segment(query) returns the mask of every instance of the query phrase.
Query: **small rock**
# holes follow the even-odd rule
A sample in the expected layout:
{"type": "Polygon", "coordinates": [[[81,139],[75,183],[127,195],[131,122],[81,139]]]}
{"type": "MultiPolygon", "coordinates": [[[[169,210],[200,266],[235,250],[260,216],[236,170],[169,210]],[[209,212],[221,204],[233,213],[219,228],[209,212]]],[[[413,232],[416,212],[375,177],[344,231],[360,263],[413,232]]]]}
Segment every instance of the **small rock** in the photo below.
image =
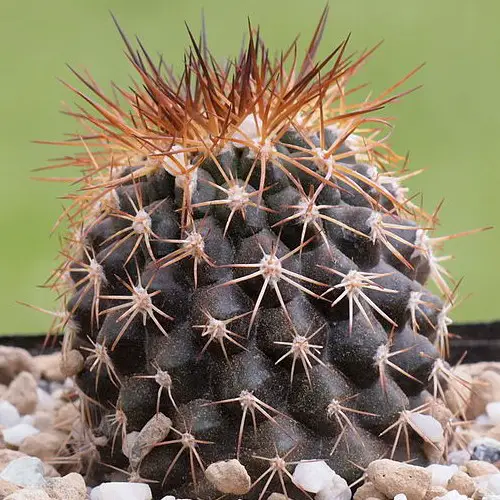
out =
{"type": "Polygon", "coordinates": [[[472,450],[472,459],[477,460],[485,461],[486,462],[495,463],[500,461],[500,441],[491,438],[485,437],[481,437],[470,442],[468,446],[469,450],[472,450]]]}
{"type": "Polygon", "coordinates": [[[441,463],[446,451],[446,443],[443,439],[443,441],[439,443],[435,443],[428,441],[424,441],[423,448],[424,454],[430,463],[441,463]]]}
{"type": "Polygon", "coordinates": [[[21,415],[32,413],[35,411],[38,399],[37,392],[37,382],[33,375],[29,372],[23,371],[17,375],[15,379],[11,383],[4,397],[8,401],[16,407],[21,415]]]}
{"type": "Polygon", "coordinates": [[[447,489],[445,487],[439,486],[431,486],[427,491],[424,500],[432,500],[437,497],[445,495],[447,493],[447,489]]]}
{"type": "Polygon", "coordinates": [[[274,492],[269,496],[267,500],[292,500],[290,497],[286,496],[283,494],[274,492]]]}
{"type": "Polygon", "coordinates": [[[163,413],[159,412],[150,419],[141,430],[129,448],[130,451],[129,456],[130,463],[133,469],[137,467],[141,461],[151,450],[155,444],[165,439],[169,433],[172,425],[171,419],[165,416],[163,413]]]}
{"type": "Polygon", "coordinates": [[[431,486],[440,486],[445,487],[453,475],[460,471],[457,465],[448,465],[432,464],[425,468],[431,473],[431,486]]]}
{"type": "Polygon", "coordinates": [[[500,424],[495,425],[495,426],[488,430],[486,436],[496,440],[500,441],[500,424]]]}
{"type": "Polygon", "coordinates": [[[2,400],[0,403],[0,425],[8,428],[13,426],[19,423],[21,418],[19,413],[17,409],[13,404],[8,401],[2,400]]]}
{"type": "Polygon", "coordinates": [[[4,398],[3,397],[6,392],[8,388],[8,386],[4,384],[0,384],[0,398],[4,398]]]}
{"type": "Polygon", "coordinates": [[[60,368],[61,360],[61,352],[56,352],[56,353],[44,355],[38,355],[33,358],[35,365],[43,378],[50,381],[56,381],[63,382],[67,376],[62,373],[60,368]]]}
{"type": "Polygon", "coordinates": [[[9,463],[0,473],[0,478],[22,487],[30,486],[35,487],[41,486],[46,483],[43,475],[44,471],[44,464],[38,458],[25,456],[27,457],[19,458],[9,463]]]}
{"type": "Polygon", "coordinates": [[[371,481],[365,481],[364,484],[359,487],[356,491],[353,498],[355,500],[366,500],[369,498],[376,498],[380,500],[384,500],[386,498],[385,495],[378,491],[375,487],[371,481]]]}
{"type": "Polygon", "coordinates": [[[55,399],[46,391],[39,387],[37,387],[37,397],[38,401],[37,406],[37,411],[42,410],[48,411],[52,411],[55,407],[56,403],[55,399]]]}
{"type": "MultiPolygon", "coordinates": [[[[131,450],[134,445],[135,442],[140,433],[139,431],[133,431],[126,434],[125,439],[122,443],[122,454],[128,458],[130,463],[130,454],[129,450],[131,450]]],[[[133,461],[134,465],[139,465],[137,464],[141,461],[140,460],[134,459],[133,461]]],[[[145,452],[144,457],[146,454],[145,452]]]]}
{"type": "Polygon", "coordinates": [[[3,430],[3,437],[6,444],[13,446],[20,446],[25,438],[29,436],[35,435],[39,433],[40,431],[31,425],[21,423],[7,429],[3,430]]]}
{"type": "Polygon", "coordinates": [[[119,499],[136,500],[152,500],[152,493],[149,485],[141,483],[117,482],[111,482],[107,483],[103,483],[96,488],[93,489],[91,499],[94,500],[115,500],[119,499]]]}
{"type": "Polygon", "coordinates": [[[429,401],[430,404],[429,409],[429,414],[433,416],[441,425],[444,428],[453,418],[453,413],[445,404],[440,401],[442,400],[437,400],[430,396],[429,401]]]}
{"type": "Polygon", "coordinates": [[[64,354],[60,359],[60,371],[67,377],[71,377],[75,376],[83,370],[84,364],[84,358],[80,351],[73,349],[64,354]]]}
{"type": "Polygon", "coordinates": [[[465,372],[459,374],[455,369],[455,374],[460,378],[453,378],[449,380],[448,388],[445,391],[445,399],[447,405],[453,414],[464,414],[470,405],[472,381],[471,376],[465,372]]]}
{"type": "Polygon", "coordinates": [[[28,414],[30,415],[23,415],[20,419],[20,423],[29,425],[34,426],[35,420],[35,419],[34,415],[28,414]]]}
{"type": "Polygon", "coordinates": [[[474,477],[492,474],[496,474],[500,471],[494,465],[488,462],[481,461],[477,460],[470,460],[464,464],[464,465],[469,476],[474,477]]]}
{"type": "Polygon", "coordinates": [[[0,384],[8,384],[20,373],[24,371],[32,373],[36,378],[40,377],[35,364],[33,358],[26,350],[14,347],[0,346],[0,384]]]}
{"type": "Polygon", "coordinates": [[[18,458],[24,457],[26,455],[17,451],[5,448],[6,449],[0,449],[0,471],[6,467],[9,463],[18,458]]]}
{"type": "Polygon", "coordinates": [[[251,485],[251,480],[244,466],[237,459],[233,459],[225,461],[220,461],[209,465],[205,471],[205,478],[219,491],[226,494],[242,495],[247,493],[250,489],[251,485]]]}
{"type": "Polygon", "coordinates": [[[475,422],[476,426],[487,426],[492,425],[489,418],[487,414],[483,414],[476,417],[475,422]]]}
{"type": "Polygon", "coordinates": [[[467,474],[465,472],[459,471],[453,475],[450,479],[447,484],[447,488],[449,491],[456,490],[459,494],[471,497],[475,489],[475,484],[473,479],[467,474]]]}
{"type": "MultiPolygon", "coordinates": [[[[168,495],[163,497],[159,500],[176,500],[176,499],[175,497],[171,495],[168,495]]],[[[178,500],[191,500],[189,499],[177,499],[178,500]]]]}
{"type": "Polygon", "coordinates": [[[489,475],[485,487],[487,494],[492,495],[500,495],[500,473],[495,473],[497,474],[493,474],[489,475]]]}
{"type": "Polygon", "coordinates": [[[468,500],[468,496],[462,495],[455,490],[453,490],[446,493],[446,494],[442,496],[436,497],[436,500],[468,500]]]}
{"type": "Polygon", "coordinates": [[[7,496],[21,489],[21,487],[14,484],[8,481],[1,479],[0,480],[0,499],[4,499],[7,496]]]}
{"type": "Polygon", "coordinates": [[[423,500],[427,491],[431,484],[431,473],[423,468],[386,459],[371,461],[366,470],[367,478],[374,484],[375,488],[388,497],[392,498],[399,493],[403,493],[407,496],[408,500],[423,500]]]}
{"type": "Polygon", "coordinates": [[[401,494],[396,495],[393,500],[407,500],[407,498],[405,494],[399,493],[401,494]]]}
{"type": "Polygon", "coordinates": [[[464,464],[468,461],[470,460],[470,454],[468,451],[464,450],[455,450],[448,453],[448,464],[454,464],[459,466],[464,464]]]}
{"type": "Polygon", "coordinates": [[[80,416],[78,408],[75,403],[69,402],[60,407],[57,411],[54,420],[54,428],[61,431],[67,432],[71,432],[74,422],[78,420],[80,416]]]}
{"type": "Polygon", "coordinates": [[[54,426],[54,416],[52,412],[46,411],[37,410],[35,414],[35,419],[34,426],[41,431],[53,430],[54,426]]]}
{"type": "Polygon", "coordinates": [[[305,461],[297,464],[293,474],[293,482],[306,491],[312,493],[318,493],[330,481],[331,481],[336,474],[324,461],[305,461]]]}
{"type": "Polygon", "coordinates": [[[486,409],[486,405],[491,402],[500,401],[500,374],[491,370],[484,371],[484,372],[474,380],[474,387],[471,395],[467,413],[467,416],[472,419],[484,413],[486,409]]]}
{"type": "Polygon", "coordinates": [[[327,482],[315,496],[315,500],[351,500],[352,494],[350,489],[345,479],[335,473],[334,472],[335,476],[329,480],[327,482]]]}
{"type": "Polygon", "coordinates": [[[51,500],[45,491],[40,489],[24,489],[19,491],[18,491],[9,495],[3,500],[51,500]]]}
{"type": "Polygon", "coordinates": [[[53,478],[49,479],[44,487],[44,491],[48,494],[51,499],[58,500],[86,500],[87,496],[87,490],[85,482],[82,476],[77,473],[72,473],[60,478],[53,478]]]}
{"type": "MultiPolygon", "coordinates": [[[[24,454],[16,450],[6,449],[0,449],[0,471],[6,467],[10,463],[17,459],[28,457],[24,454]]],[[[43,474],[45,478],[50,477],[59,477],[59,474],[52,465],[43,463],[44,468],[44,472],[43,474]]]]}
{"type": "Polygon", "coordinates": [[[441,443],[444,439],[444,434],[443,429],[439,421],[430,415],[426,415],[418,413],[410,413],[409,417],[412,423],[416,428],[420,430],[420,435],[424,436],[432,442],[435,443],[441,443]]]}
{"type": "Polygon", "coordinates": [[[43,461],[47,461],[57,456],[59,451],[67,439],[65,434],[54,431],[52,432],[42,432],[25,438],[19,448],[19,451],[31,456],[37,457],[43,461]]]}

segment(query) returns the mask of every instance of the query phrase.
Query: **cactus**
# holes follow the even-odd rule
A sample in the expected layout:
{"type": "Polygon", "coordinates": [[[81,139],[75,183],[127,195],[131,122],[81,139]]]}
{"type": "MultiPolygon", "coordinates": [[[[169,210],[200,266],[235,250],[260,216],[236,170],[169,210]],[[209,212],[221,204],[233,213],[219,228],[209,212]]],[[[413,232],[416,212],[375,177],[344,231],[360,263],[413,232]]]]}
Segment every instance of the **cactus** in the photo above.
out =
{"type": "Polygon", "coordinates": [[[108,98],[91,78],[75,73],[86,92],[70,87],[87,105],[70,112],[85,128],[63,144],[81,148],[62,162],[79,168],[79,190],[71,196],[61,220],[69,224],[60,262],[49,283],[62,298],[62,312],[56,314],[54,331],[64,329],[63,359],[84,358],[73,374],[82,399],[82,422],[71,448],[95,478],[123,469],[133,481],[150,481],[158,498],[168,493],[213,500],[221,495],[203,474],[209,464],[237,458],[251,477],[250,489],[230,498],[262,498],[278,491],[297,499],[310,496],[291,480],[292,463],[320,458],[350,482],[357,480],[369,462],[385,454],[424,461],[423,445],[427,440],[410,417],[427,409],[420,404],[429,382],[441,391],[447,369],[449,311],[455,295],[454,284],[436,253],[444,239],[431,236],[438,219],[415,204],[403,182],[409,177],[406,160],[387,145],[389,122],[376,113],[409,92],[399,90],[411,74],[383,93],[354,105],[349,81],[374,50],[363,53],[356,59],[346,56],[347,40],[320,62],[315,58],[327,18],[325,10],[301,64],[297,60],[295,43],[273,61],[258,32],[250,29],[248,43],[237,58],[223,66],[209,53],[204,36],[199,43],[194,37],[179,78],[162,62],[153,61],[140,43],[136,51],[121,32],[138,79],[132,88],[115,90],[116,98],[108,98]],[[428,280],[435,282],[440,297],[424,288],[428,280]]]}

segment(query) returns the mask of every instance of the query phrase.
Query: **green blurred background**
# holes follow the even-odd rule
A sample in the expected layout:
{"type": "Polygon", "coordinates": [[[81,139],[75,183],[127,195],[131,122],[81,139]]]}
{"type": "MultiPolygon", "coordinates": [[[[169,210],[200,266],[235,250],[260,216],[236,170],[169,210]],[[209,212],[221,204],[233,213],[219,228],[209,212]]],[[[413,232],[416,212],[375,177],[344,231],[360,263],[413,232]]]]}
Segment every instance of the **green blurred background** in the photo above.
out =
{"type": "MultiPolygon", "coordinates": [[[[49,325],[48,317],[17,304],[16,299],[50,308],[54,300],[47,291],[36,287],[49,276],[58,247],[57,236],[48,237],[68,186],[30,181],[31,171],[62,153],[58,148],[33,144],[32,139],[60,140],[65,132],[78,130],[74,122],[58,112],[63,102],[73,103],[74,97],[56,80],[56,76],[76,83],[65,62],[79,69],[89,69],[105,89],[110,79],[127,86],[131,69],[123,54],[123,46],[109,15],[111,9],[129,35],[139,34],[151,53],[160,52],[178,68],[188,41],[184,20],[198,33],[202,8],[205,12],[210,44],[217,57],[234,56],[238,52],[248,17],[259,26],[272,51],[286,47],[299,32],[305,45],[319,18],[325,2],[297,0],[182,0],[57,0],[33,1],[2,1],[0,23],[0,37],[2,77],[0,100],[0,333],[41,332],[49,325]]],[[[498,149],[500,129],[500,105],[498,89],[500,74],[500,31],[498,27],[500,4],[486,0],[467,2],[453,0],[379,0],[330,1],[330,16],[320,55],[324,55],[352,32],[351,48],[359,50],[385,40],[379,52],[362,71],[362,79],[379,92],[423,61],[428,64],[411,82],[425,87],[394,106],[386,113],[398,117],[392,143],[398,152],[410,151],[413,169],[426,168],[426,172],[411,182],[412,192],[423,191],[425,208],[430,209],[444,197],[441,235],[499,223],[500,207],[498,149]]],[[[488,232],[451,241],[446,249],[456,257],[448,266],[456,277],[464,277],[461,296],[470,296],[453,312],[455,321],[492,320],[500,317],[498,302],[500,297],[499,228],[488,232]]]]}

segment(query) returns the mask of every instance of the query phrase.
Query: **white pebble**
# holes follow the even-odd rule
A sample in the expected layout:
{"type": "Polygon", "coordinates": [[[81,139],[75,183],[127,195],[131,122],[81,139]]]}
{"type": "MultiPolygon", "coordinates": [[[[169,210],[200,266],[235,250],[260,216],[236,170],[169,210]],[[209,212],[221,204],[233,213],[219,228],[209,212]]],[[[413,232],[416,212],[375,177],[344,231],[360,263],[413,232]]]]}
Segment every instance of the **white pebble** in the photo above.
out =
{"type": "Polygon", "coordinates": [[[165,496],[161,499],[159,500],[191,500],[189,499],[177,499],[173,496],[172,495],[168,495],[166,496],[165,496]]]}
{"type": "Polygon", "coordinates": [[[409,417],[413,425],[418,428],[422,432],[420,433],[434,443],[438,443],[444,440],[444,435],[443,429],[439,421],[430,415],[426,415],[417,413],[410,413],[409,417]]]}
{"type": "Polygon", "coordinates": [[[18,424],[20,420],[20,415],[16,407],[9,402],[5,400],[0,400],[0,425],[8,428],[18,424]]]}
{"type": "Polygon", "coordinates": [[[14,460],[7,464],[0,474],[0,479],[10,482],[19,486],[28,487],[37,487],[45,485],[45,480],[43,475],[44,471],[44,464],[40,459],[33,457],[26,456],[14,460]]]}
{"type": "Polygon", "coordinates": [[[100,487],[98,486],[93,488],[92,488],[89,494],[90,500],[101,500],[100,492],[99,489],[100,487]]]}
{"type": "Polygon", "coordinates": [[[340,476],[334,473],[334,477],[330,479],[327,483],[315,496],[315,500],[351,500],[352,494],[348,484],[346,480],[340,476]]]}
{"type": "Polygon", "coordinates": [[[461,495],[457,490],[448,491],[445,495],[436,497],[435,496],[434,500],[468,500],[468,497],[465,495],[461,495]]]}
{"type": "Polygon", "coordinates": [[[38,402],[37,405],[37,409],[40,410],[45,410],[49,411],[54,409],[55,403],[55,401],[53,397],[47,392],[39,387],[37,389],[38,402]]]}
{"type": "Polygon", "coordinates": [[[496,474],[494,474],[490,475],[486,486],[486,491],[487,489],[488,494],[496,495],[500,495],[500,473],[496,474]]]}
{"type": "Polygon", "coordinates": [[[123,498],[129,500],[152,500],[152,494],[150,486],[143,483],[121,482],[111,482],[107,483],[103,483],[91,491],[91,500],[115,500],[123,498]]]}
{"type": "Polygon", "coordinates": [[[407,496],[404,494],[402,493],[395,495],[393,500],[407,500],[407,496]]]}
{"type": "Polygon", "coordinates": [[[500,401],[495,401],[497,402],[491,402],[486,405],[486,412],[490,420],[493,425],[500,424],[500,401]]]}
{"type": "Polygon", "coordinates": [[[477,416],[475,420],[475,423],[478,425],[488,426],[493,424],[492,423],[490,417],[486,414],[482,414],[478,416],[477,416]]]}
{"type": "Polygon", "coordinates": [[[24,424],[26,424],[34,427],[35,421],[36,420],[34,415],[30,414],[26,415],[23,415],[21,418],[19,423],[24,424]]]}
{"type": "Polygon", "coordinates": [[[471,459],[471,456],[469,452],[465,450],[455,450],[448,453],[448,464],[454,464],[459,466],[464,464],[471,459]]]}
{"type": "Polygon", "coordinates": [[[293,477],[294,483],[306,491],[312,493],[317,493],[332,480],[336,473],[327,465],[325,461],[306,461],[298,463],[294,470],[293,477]]]}
{"type": "Polygon", "coordinates": [[[431,481],[431,486],[441,486],[446,487],[449,480],[459,469],[457,465],[448,465],[432,464],[425,468],[430,471],[432,476],[431,481]]]}
{"type": "Polygon", "coordinates": [[[3,437],[6,444],[13,446],[20,446],[26,437],[38,434],[40,431],[31,425],[23,423],[20,423],[12,427],[3,430],[3,437]]]}

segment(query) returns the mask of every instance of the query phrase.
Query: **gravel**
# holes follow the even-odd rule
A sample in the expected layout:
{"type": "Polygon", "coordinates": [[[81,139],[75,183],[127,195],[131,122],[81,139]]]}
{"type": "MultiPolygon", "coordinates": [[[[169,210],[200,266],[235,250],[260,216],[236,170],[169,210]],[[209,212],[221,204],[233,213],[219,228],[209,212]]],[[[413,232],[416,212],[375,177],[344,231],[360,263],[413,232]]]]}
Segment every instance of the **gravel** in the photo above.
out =
{"type": "MultiPolygon", "coordinates": [[[[79,402],[71,379],[65,378],[60,369],[60,355],[56,353],[39,360],[22,350],[0,347],[0,382],[0,420],[0,498],[11,500],[153,500],[151,488],[146,483],[118,482],[116,474],[107,478],[113,482],[105,482],[93,488],[86,487],[85,478],[65,465],[56,465],[63,477],[50,465],[71,436],[78,436],[79,402]]],[[[364,476],[365,482],[355,493],[354,500],[468,500],[500,500],[500,400],[497,388],[485,387],[483,382],[497,380],[500,370],[500,363],[463,366],[456,368],[463,378],[478,383],[477,391],[468,393],[461,387],[461,397],[457,398],[451,383],[445,391],[454,397],[454,406],[467,399],[468,407],[452,411],[441,401],[429,406],[428,411],[408,411],[413,436],[431,443],[436,462],[426,467],[385,459],[373,461],[366,469],[364,476]],[[461,422],[457,416],[461,413],[472,419],[472,423],[461,422]],[[454,430],[450,440],[450,428],[454,430]]],[[[299,462],[289,468],[294,482],[316,500],[350,500],[352,495],[348,483],[322,460],[299,462]]],[[[256,478],[250,477],[242,464],[233,459],[206,465],[206,480],[221,492],[244,497],[256,478]]],[[[136,467],[155,444],[169,433],[171,422],[167,416],[159,415],[140,432],[134,431],[127,435],[128,446],[124,450],[136,467]]],[[[286,498],[278,491],[268,491],[265,500],[286,498]]],[[[168,496],[154,500],[186,500],[168,496]]]]}

